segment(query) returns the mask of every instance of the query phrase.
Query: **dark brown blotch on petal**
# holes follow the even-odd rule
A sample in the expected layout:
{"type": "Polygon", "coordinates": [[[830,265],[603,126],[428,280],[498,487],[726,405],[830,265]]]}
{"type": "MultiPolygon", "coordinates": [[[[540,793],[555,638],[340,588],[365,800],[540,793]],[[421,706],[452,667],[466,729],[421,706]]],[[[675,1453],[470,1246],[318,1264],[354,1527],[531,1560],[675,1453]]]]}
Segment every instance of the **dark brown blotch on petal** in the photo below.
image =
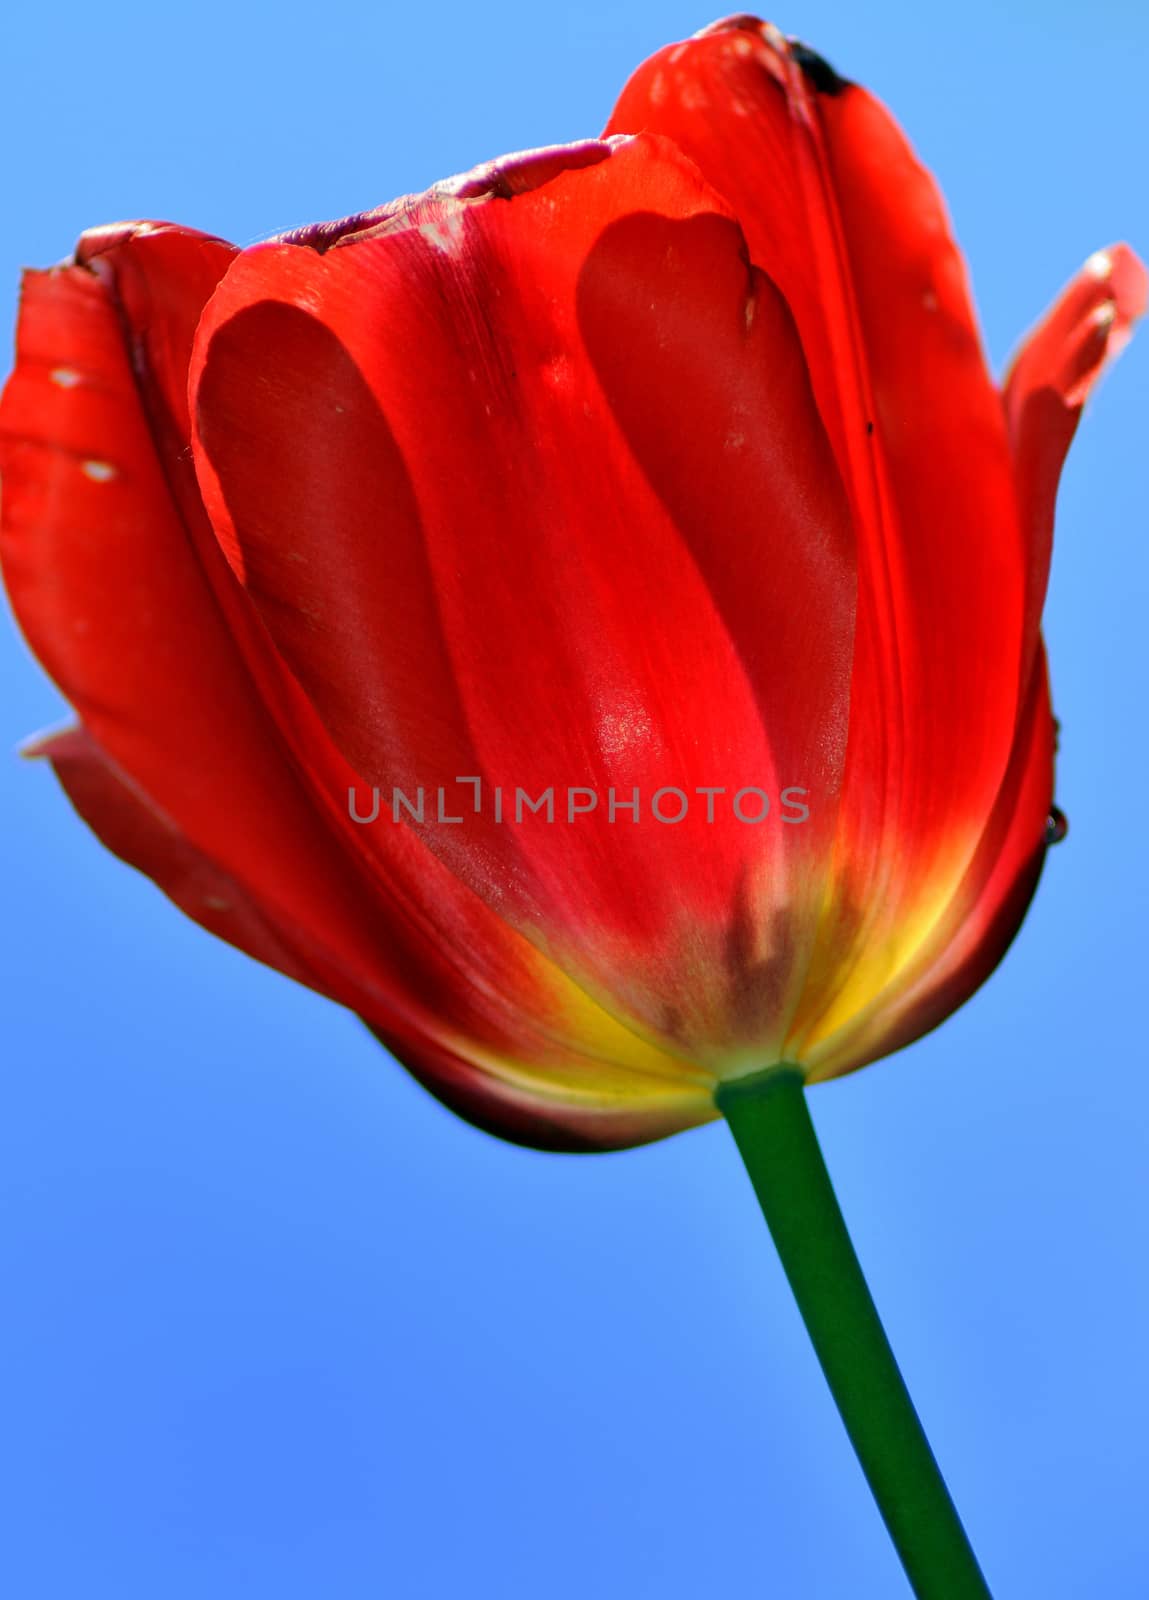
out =
{"type": "Polygon", "coordinates": [[[834,97],[840,95],[853,86],[850,80],[844,78],[819,54],[799,40],[789,39],[790,56],[799,67],[808,81],[819,93],[834,97]]]}

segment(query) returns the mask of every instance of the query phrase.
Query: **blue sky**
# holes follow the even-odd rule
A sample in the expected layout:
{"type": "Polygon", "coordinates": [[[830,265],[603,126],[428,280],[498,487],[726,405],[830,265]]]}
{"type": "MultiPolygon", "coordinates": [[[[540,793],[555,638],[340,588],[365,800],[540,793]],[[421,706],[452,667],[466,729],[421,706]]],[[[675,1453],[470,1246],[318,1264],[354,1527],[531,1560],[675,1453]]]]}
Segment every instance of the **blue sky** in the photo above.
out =
{"type": "MultiPolygon", "coordinates": [[[[786,1600],[882,1600],[903,1592],[897,1566],[827,1396],[727,1133],[720,1125],[638,1152],[592,1159],[550,1158],[500,1145],[456,1121],[424,1095],[345,1014],[208,939],[90,839],[44,772],[0,758],[2,1065],[0,1072],[0,1590],[24,1600],[381,1600],[786,1596],[786,1600]]],[[[811,1106],[864,1264],[923,1418],[998,1597],[1142,1596],[1149,1564],[1143,1488],[1149,1479],[1149,1079],[1141,1015],[1149,889],[1146,669],[1149,337],[1112,372],[1088,412],[1064,481],[1047,623],[1062,728],[1059,799],[1072,821],[1017,945],[987,988],[940,1032],[886,1063],[814,1092],[811,1106]]],[[[7,19],[0,289],[9,322],[19,266],[60,259],[83,226],[124,216],[166,216],[239,239],[363,208],[504,151],[596,133],[636,61],[712,18],[688,4],[638,4],[259,7],[205,0],[195,8],[23,6],[7,19]]],[[[773,19],[884,96],[943,180],[995,363],[1090,251],[1122,235],[1149,251],[1144,159],[1149,143],[1149,20],[1131,0],[952,8],[796,1],[773,19]]],[[[0,745],[59,719],[60,700],[9,628],[0,635],[0,745]]]]}

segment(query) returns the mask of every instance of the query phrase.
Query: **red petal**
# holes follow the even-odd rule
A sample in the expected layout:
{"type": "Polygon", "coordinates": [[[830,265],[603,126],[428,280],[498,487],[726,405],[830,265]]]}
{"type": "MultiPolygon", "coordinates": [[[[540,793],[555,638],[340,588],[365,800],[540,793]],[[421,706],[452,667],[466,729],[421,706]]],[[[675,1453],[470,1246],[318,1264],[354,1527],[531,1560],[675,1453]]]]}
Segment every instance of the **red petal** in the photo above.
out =
{"type": "Polygon", "coordinates": [[[498,824],[489,809],[460,828],[427,828],[426,842],[614,1010],[710,1059],[751,1049],[759,1061],[784,1020],[788,971],[814,924],[842,757],[854,589],[845,510],[788,311],[768,281],[748,268],[741,236],[714,193],[662,141],[638,139],[609,146],[510,159],[505,168],[445,185],[372,230],[357,226],[324,253],[276,243],[244,253],[213,300],[201,325],[195,367],[202,486],[215,523],[277,643],[353,767],[369,781],[430,789],[470,773],[507,792],[586,787],[601,796],[711,785],[768,790],[776,815],[767,828],[707,818],[699,800],[680,828],[595,818],[498,824]],[[780,790],[804,784],[817,796],[811,827],[795,833],[777,819],[780,790]]]}
{"type": "Polygon", "coordinates": [[[72,726],[43,736],[24,748],[25,756],[47,758],[77,812],[111,852],[152,879],[180,910],[209,931],[263,963],[311,987],[321,987],[318,977],[289,943],[252,902],[245,889],[192,846],[167,816],[110,763],[82,727],[72,726]]]}
{"type": "Polygon", "coordinates": [[[1046,853],[1045,831],[1052,804],[1055,736],[1044,651],[1039,648],[1013,755],[995,806],[961,886],[912,962],[835,1036],[826,1040],[811,1061],[811,1082],[831,1077],[897,1050],[941,1023],[983,984],[1001,960],[1017,932],[1037,886],[1046,853]]]}
{"type": "MultiPolygon", "coordinates": [[[[244,669],[170,492],[124,345],[119,310],[100,278],[78,265],[27,276],[18,338],[17,365],[0,409],[0,449],[4,483],[2,545],[5,575],[14,607],[34,650],[105,752],[196,845],[282,910],[287,920],[307,927],[339,893],[358,899],[353,877],[344,870],[342,892],[322,842],[313,842],[313,810],[244,669]]],[[[199,312],[192,300],[185,311],[192,323],[199,312]]]]}
{"type": "Polygon", "coordinates": [[[49,749],[79,807],[110,845],[151,875],[193,914],[197,883],[224,882],[235,912],[212,930],[364,1014],[408,1052],[448,1050],[470,1060],[477,1094],[489,1077],[490,1121],[507,1095],[521,1108],[539,1081],[550,1125],[558,1115],[546,1083],[570,1081],[571,1116],[608,1108],[592,1120],[606,1141],[628,1139],[639,1122],[665,1132],[712,1115],[705,1078],[665,1059],[601,1015],[410,838],[388,840],[389,892],[362,868],[357,852],[331,834],[325,812],[338,811],[347,830],[346,790],[320,804],[252,680],[248,604],[220,558],[209,579],[195,528],[197,510],[170,459],[178,451],[178,363],[211,282],[202,271],[205,243],[193,236],[181,279],[178,237],[125,233],[116,242],[102,237],[102,275],[77,266],[28,277],[16,367],[0,412],[5,489],[2,538],[5,573],[18,615],[38,655],[85,717],[94,756],[81,764],[78,737],[49,749]]]}
{"type": "Polygon", "coordinates": [[[1049,571],[1057,487],[1063,462],[1077,427],[1084,402],[1107,364],[1121,352],[1131,335],[1133,323],[1145,312],[1149,285],[1145,267],[1127,246],[1119,244],[1094,254],[1023,343],[1012,364],[1005,385],[1005,410],[1014,450],[1020,499],[1028,537],[1030,557],[1027,597],[1027,630],[1036,639],[1049,571]]]}
{"type": "MultiPolygon", "coordinates": [[[[431,1093],[457,1114],[478,1127],[513,1143],[550,1151],[583,1152],[619,1149],[648,1143],[717,1117],[709,1089],[681,1087],[674,1093],[669,1084],[620,1082],[613,1097],[597,1089],[590,1094],[580,1093],[578,1079],[536,1071],[530,1081],[501,1076],[428,1039],[414,1045],[398,1041],[384,1030],[373,1029],[379,1039],[431,1093]]],[[[595,1062],[582,1062],[583,1075],[594,1081],[595,1062]]]]}
{"type": "Polygon", "coordinates": [[[187,400],[187,377],[193,337],[201,311],[236,254],[236,247],[218,238],[172,224],[143,222],[118,224],[88,230],[79,241],[74,259],[104,284],[118,308],[128,334],[134,378],[142,391],[153,434],[170,427],[180,452],[191,442],[187,400]]]}
{"type": "Polygon", "coordinates": [[[858,550],[858,618],[836,886],[792,1039],[796,1048],[812,1047],[908,961],[964,877],[1009,761],[1025,670],[1023,645],[1026,551],[1017,513],[1010,450],[998,399],[981,354],[962,267],[936,189],[882,106],[765,23],[737,17],[657,54],[634,74],[608,126],[612,133],[644,128],[672,137],[731,205],[746,235],[752,260],[774,279],[794,313],[818,402],[850,492],[858,550]]]}
{"type": "MultiPolygon", "coordinates": [[[[514,938],[475,903],[480,922],[466,929],[475,960],[465,977],[456,976],[453,1016],[431,1017],[433,1032],[425,1033],[409,1018],[378,1008],[369,1023],[392,1052],[455,1111],[489,1131],[519,1142],[552,1149],[600,1149],[646,1142],[713,1115],[708,1085],[666,1062],[662,1078],[652,1053],[627,1074],[586,1054],[594,1035],[583,1028],[582,1049],[559,1035],[572,1014],[559,975],[547,975],[529,949],[517,964],[512,954],[514,938]],[[508,994],[518,978],[518,1008],[492,1002],[492,974],[508,994]],[[472,1037],[464,1043],[455,1031],[460,1021],[472,1024],[472,1037]],[[492,1059],[483,1039],[503,1047],[504,1059],[492,1059]],[[515,1052],[528,1058],[516,1065],[515,1052]]],[[[75,808],[108,849],[153,880],[180,909],[207,930],[299,982],[330,994],[329,962],[304,929],[285,923],[186,839],[177,828],[104,754],[81,727],[72,727],[44,736],[25,748],[25,755],[48,758],[75,808]]],[[[591,1008],[585,1004],[581,1020],[588,1023],[591,1008]]]]}

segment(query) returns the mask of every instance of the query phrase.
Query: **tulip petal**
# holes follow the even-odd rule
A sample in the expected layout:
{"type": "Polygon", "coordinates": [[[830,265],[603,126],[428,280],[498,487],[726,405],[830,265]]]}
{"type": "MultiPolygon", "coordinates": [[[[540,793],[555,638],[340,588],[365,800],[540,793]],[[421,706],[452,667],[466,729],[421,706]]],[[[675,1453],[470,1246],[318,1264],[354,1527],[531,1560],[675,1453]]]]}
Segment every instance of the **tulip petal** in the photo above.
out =
{"type": "Polygon", "coordinates": [[[473,1059],[428,1037],[412,1043],[373,1027],[375,1035],[437,1099],[468,1122],[511,1143],[554,1152],[598,1152],[635,1147],[716,1119],[712,1083],[704,1089],[685,1078],[677,1084],[671,1079],[644,1079],[604,1073],[601,1061],[553,1054],[527,1069],[473,1059]]]}
{"type": "Polygon", "coordinates": [[[219,571],[207,572],[187,483],[168,476],[179,447],[179,365],[207,291],[203,243],[195,236],[181,281],[177,243],[125,230],[100,238],[100,272],[75,265],[27,277],[16,366],[0,408],[0,442],[5,488],[0,548],[12,601],[33,648],[84,718],[85,729],[43,745],[78,808],[112,849],[152,876],[183,909],[224,938],[362,1014],[404,1058],[452,1061],[441,1073],[453,1083],[468,1075],[467,1105],[485,1100],[484,1125],[497,1126],[503,1100],[520,1138],[530,1132],[525,1109],[538,1100],[546,1107],[540,1137],[559,1141],[567,1100],[573,1144],[628,1143],[703,1121],[714,1115],[707,1075],[660,1054],[601,1012],[410,837],[395,828],[383,884],[336,831],[253,679],[248,603],[210,539],[219,571]],[[227,899],[227,915],[202,902],[227,899]]]}
{"type": "Polygon", "coordinates": [[[998,398],[983,360],[962,266],[936,189],[883,107],[812,53],[754,18],[737,16],[657,54],[633,75],[607,127],[616,134],[643,128],[670,136],[730,204],[744,229],[752,260],[775,281],[794,313],[817,400],[850,494],[858,545],[858,618],[836,881],[790,1044],[805,1056],[909,966],[964,878],[1009,761],[1027,669],[1023,640],[1027,554],[1016,506],[1012,461],[998,398]]]}
{"type": "MultiPolygon", "coordinates": [[[[130,339],[133,376],[144,397],[153,436],[166,426],[171,428],[171,437],[156,440],[161,450],[171,444],[175,452],[185,453],[191,436],[187,400],[187,374],[195,328],[203,308],[237,252],[234,246],[214,236],[171,224],[134,221],[86,230],[76,247],[75,262],[100,281],[115,302],[130,339]]],[[[175,462],[165,458],[165,470],[170,476],[175,462]]]]}
{"type": "Polygon", "coordinates": [[[1027,635],[1037,640],[1052,548],[1055,500],[1062,466],[1087,397],[1107,365],[1121,352],[1131,335],[1134,322],[1145,313],[1149,284],[1145,267],[1128,246],[1119,243],[1093,255],[1022,344],[1010,366],[1004,386],[1005,411],[1014,451],[1020,499],[1027,520],[1029,567],[1027,590],[1027,635]]]}
{"type": "Polygon", "coordinates": [[[72,725],[37,738],[22,749],[25,756],[48,760],[76,811],[112,853],[153,880],[181,911],[212,933],[261,962],[306,985],[317,986],[316,976],[253,904],[244,889],[191,846],[168,817],[111,764],[82,727],[72,725]]]}
{"type": "Polygon", "coordinates": [[[902,1048],[941,1023],[986,981],[1008,950],[1037,888],[1046,853],[1046,829],[1052,805],[1055,734],[1044,651],[1039,647],[1013,756],[994,808],[963,882],[914,960],[892,989],[882,991],[836,1035],[826,1038],[810,1059],[810,1081],[822,1081],[902,1048]]]}
{"type": "MultiPolygon", "coordinates": [[[[524,1016],[510,1035],[518,1047],[539,1052],[529,1067],[467,1055],[465,1043],[449,1046],[450,1031],[429,1037],[389,1016],[384,1023],[364,1019],[390,1051],[449,1107],[485,1130],[518,1143],[555,1150],[606,1149],[646,1142],[715,1115],[706,1086],[653,1077],[635,1083],[568,1045],[560,1050],[544,1030],[549,1007],[558,1020],[561,978],[556,974],[549,996],[544,978],[525,996],[524,1016]]],[[[110,763],[82,727],[70,726],[41,737],[23,748],[25,756],[48,759],[77,812],[111,852],[147,876],[192,920],[253,958],[310,987],[325,991],[325,961],[313,965],[305,931],[280,924],[252,899],[245,888],[190,845],[174,824],[110,763]]]]}
{"type": "MultiPolygon", "coordinates": [[[[26,277],[16,363],[0,409],[0,463],[5,487],[0,545],[11,600],[30,643],[101,749],[199,847],[303,927],[315,923],[318,907],[360,898],[351,872],[336,870],[298,778],[254,689],[196,555],[155,447],[122,336],[120,313],[102,278],[82,266],[70,266],[26,277]]],[[[366,930],[358,951],[344,950],[349,970],[368,970],[366,930]]]]}
{"type": "Polygon", "coordinates": [[[324,251],[277,241],[244,253],[213,298],[201,325],[193,364],[201,486],[217,531],[271,633],[348,761],[365,780],[412,791],[475,776],[488,802],[456,828],[428,825],[420,836],[464,879],[623,1020],[718,1069],[779,1037],[792,999],[788,973],[815,923],[842,762],[854,592],[847,512],[787,309],[767,279],[749,269],[741,236],[721,201],[665,141],[640,139],[533,155],[442,186],[374,228],[323,229],[324,251]],[[577,788],[600,799],[594,818],[494,817],[491,799],[577,788]],[[695,801],[682,826],[607,815],[608,799],[667,788],[695,801]],[[731,819],[731,795],[749,785],[767,792],[775,811],[768,828],[731,819]],[[805,785],[818,816],[805,833],[777,818],[781,789],[805,785]],[[712,784],[726,793],[725,815],[710,821],[694,789],[712,784]]]}

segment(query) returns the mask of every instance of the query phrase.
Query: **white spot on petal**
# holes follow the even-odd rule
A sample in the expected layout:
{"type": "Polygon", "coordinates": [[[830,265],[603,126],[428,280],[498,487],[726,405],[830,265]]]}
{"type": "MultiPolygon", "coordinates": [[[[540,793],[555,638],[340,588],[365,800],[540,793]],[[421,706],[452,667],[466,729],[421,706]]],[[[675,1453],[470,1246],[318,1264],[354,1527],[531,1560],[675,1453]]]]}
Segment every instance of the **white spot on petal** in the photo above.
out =
{"type": "Polygon", "coordinates": [[[1104,280],[1111,275],[1113,268],[1112,258],[1107,251],[1101,250],[1092,254],[1085,263],[1083,271],[1098,280],[1104,280]]]}
{"type": "Polygon", "coordinates": [[[91,459],[83,461],[81,469],[86,476],[94,482],[103,483],[111,481],[117,477],[117,469],[112,464],[105,461],[91,459]]]}
{"type": "Polygon", "coordinates": [[[662,70],[657,70],[652,79],[649,92],[650,101],[655,106],[660,105],[665,101],[667,94],[666,76],[662,70]]]}
{"type": "Polygon", "coordinates": [[[554,389],[562,389],[567,388],[572,384],[573,372],[570,360],[566,355],[559,355],[552,360],[544,367],[543,373],[546,380],[554,389]]]}
{"type": "Polygon", "coordinates": [[[613,704],[599,715],[597,730],[599,748],[606,755],[616,755],[657,747],[657,736],[653,720],[644,706],[636,702],[630,706],[613,704]]]}
{"type": "Polygon", "coordinates": [[[418,231],[426,241],[443,254],[452,255],[457,251],[462,242],[464,227],[463,213],[461,209],[448,210],[438,219],[421,224],[418,231]]]}
{"type": "Polygon", "coordinates": [[[58,367],[53,369],[50,375],[52,382],[68,390],[78,385],[83,381],[81,375],[73,369],[66,367],[58,367]]]}

